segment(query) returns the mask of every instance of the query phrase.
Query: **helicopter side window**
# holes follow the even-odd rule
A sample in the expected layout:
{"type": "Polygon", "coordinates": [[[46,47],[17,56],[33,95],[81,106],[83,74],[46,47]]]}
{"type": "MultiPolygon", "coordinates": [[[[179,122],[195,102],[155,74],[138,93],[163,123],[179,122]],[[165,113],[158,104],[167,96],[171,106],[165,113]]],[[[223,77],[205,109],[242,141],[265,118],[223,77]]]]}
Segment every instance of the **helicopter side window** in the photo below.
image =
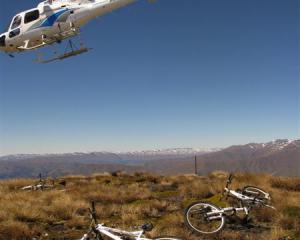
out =
{"type": "Polygon", "coordinates": [[[39,19],[40,16],[39,11],[40,10],[36,10],[29,12],[25,14],[24,23],[26,23],[24,24],[29,23],[38,19],[39,19]]]}
{"type": "Polygon", "coordinates": [[[11,29],[14,29],[20,26],[21,24],[22,17],[19,15],[15,17],[11,26],[11,29]]]}
{"type": "Polygon", "coordinates": [[[10,30],[9,37],[12,38],[20,34],[20,29],[18,28],[16,29],[15,29],[11,31],[10,30]]]}

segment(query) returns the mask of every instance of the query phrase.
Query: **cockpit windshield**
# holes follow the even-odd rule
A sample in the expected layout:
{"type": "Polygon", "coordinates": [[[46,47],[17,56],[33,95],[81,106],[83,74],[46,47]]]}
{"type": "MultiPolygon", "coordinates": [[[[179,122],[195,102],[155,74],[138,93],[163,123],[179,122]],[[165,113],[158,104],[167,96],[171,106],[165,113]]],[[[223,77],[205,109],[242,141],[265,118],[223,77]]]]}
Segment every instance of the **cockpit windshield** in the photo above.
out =
{"type": "Polygon", "coordinates": [[[17,15],[13,20],[11,25],[11,29],[14,29],[20,26],[21,25],[22,17],[19,15],[17,15]]]}

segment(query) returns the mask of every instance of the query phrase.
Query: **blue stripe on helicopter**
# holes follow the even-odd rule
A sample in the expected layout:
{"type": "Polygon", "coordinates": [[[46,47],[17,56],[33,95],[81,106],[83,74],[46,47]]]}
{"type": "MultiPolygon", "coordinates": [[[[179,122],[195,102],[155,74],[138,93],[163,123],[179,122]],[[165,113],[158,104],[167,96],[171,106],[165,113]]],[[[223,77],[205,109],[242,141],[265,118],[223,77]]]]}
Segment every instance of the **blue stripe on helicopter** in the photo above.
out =
{"type": "Polygon", "coordinates": [[[57,19],[63,14],[68,11],[69,11],[68,9],[64,9],[60,11],[59,11],[54,14],[50,16],[42,22],[41,26],[39,27],[49,27],[53,26],[57,19]]]}

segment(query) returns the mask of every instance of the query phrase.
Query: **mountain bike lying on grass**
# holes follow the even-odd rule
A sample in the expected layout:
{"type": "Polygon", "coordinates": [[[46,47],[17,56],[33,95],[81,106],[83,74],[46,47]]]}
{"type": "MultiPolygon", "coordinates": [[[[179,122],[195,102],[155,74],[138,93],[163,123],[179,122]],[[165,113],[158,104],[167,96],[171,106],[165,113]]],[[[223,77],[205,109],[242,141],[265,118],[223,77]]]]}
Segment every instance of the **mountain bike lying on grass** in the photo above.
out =
{"type": "MultiPolygon", "coordinates": [[[[42,178],[42,176],[43,175],[39,174],[39,179],[36,184],[26,186],[21,188],[21,190],[28,191],[47,190],[55,188],[55,181],[53,180],[52,179],[51,183],[47,183],[47,180],[42,178]]],[[[66,182],[65,180],[61,180],[58,184],[58,185],[66,187],[66,182]]]]}
{"type": "Polygon", "coordinates": [[[144,237],[144,233],[150,231],[154,228],[152,224],[146,224],[142,226],[140,231],[130,232],[125,231],[113,228],[110,228],[103,225],[105,224],[98,224],[97,219],[95,207],[95,203],[93,201],[92,203],[92,207],[90,210],[90,214],[92,222],[91,223],[89,232],[83,236],[80,240],[103,240],[103,237],[108,237],[109,239],[116,240],[180,240],[179,238],[171,237],[158,237],[154,239],[151,239],[144,237]]]}
{"type": "Polygon", "coordinates": [[[187,207],[185,211],[185,220],[188,227],[193,231],[197,233],[204,234],[213,234],[218,232],[224,227],[226,218],[232,216],[237,215],[237,213],[242,212],[245,214],[246,223],[249,219],[250,212],[253,208],[262,206],[274,209],[276,209],[272,206],[268,205],[271,200],[270,194],[263,190],[257,187],[251,186],[247,186],[240,190],[239,189],[235,191],[230,189],[230,186],[234,175],[230,174],[225,188],[222,196],[230,197],[238,201],[240,207],[233,207],[221,208],[210,203],[206,202],[198,202],[194,203],[187,207]]]}

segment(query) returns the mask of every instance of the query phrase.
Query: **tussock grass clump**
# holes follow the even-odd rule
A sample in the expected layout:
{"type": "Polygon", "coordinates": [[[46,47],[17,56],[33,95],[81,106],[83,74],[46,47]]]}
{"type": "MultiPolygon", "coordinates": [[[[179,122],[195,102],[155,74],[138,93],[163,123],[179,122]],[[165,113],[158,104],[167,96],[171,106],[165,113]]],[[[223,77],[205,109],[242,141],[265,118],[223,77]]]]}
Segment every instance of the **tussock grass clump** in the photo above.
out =
{"type": "Polygon", "coordinates": [[[37,232],[36,232],[32,229],[25,223],[18,221],[10,220],[9,220],[2,222],[0,225],[0,238],[1,240],[16,239],[30,239],[32,236],[37,234],[37,232]]]}
{"type": "Polygon", "coordinates": [[[300,192],[300,179],[298,178],[284,178],[280,177],[282,178],[275,178],[271,179],[271,186],[274,188],[290,191],[295,191],[300,192]]]}
{"type": "Polygon", "coordinates": [[[227,179],[228,177],[228,173],[223,171],[217,170],[219,171],[215,171],[209,174],[208,177],[211,178],[223,179],[227,179]]]}
{"type": "Polygon", "coordinates": [[[149,198],[150,194],[149,190],[145,189],[142,191],[140,191],[138,184],[132,184],[128,186],[123,188],[114,188],[113,186],[107,185],[108,186],[103,185],[99,185],[97,189],[90,190],[90,187],[85,190],[89,190],[91,191],[85,191],[85,197],[87,201],[94,201],[102,203],[116,203],[121,204],[133,202],[137,200],[149,198]]]}
{"type": "Polygon", "coordinates": [[[209,185],[202,181],[196,180],[192,180],[194,181],[188,181],[188,184],[182,185],[179,188],[180,196],[183,197],[202,199],[208,198],[213,196],[213,194],[211,190],[209,185]]]}
{"type": "Polygon", "coordinates": [[[79,239],[87,231],[90,222],[88,209],[91,201],[96,201],[96,206],[99,222],[104,223],[109,226],[131,230],[137,230],[133,227],[152,222],[155,227],[152,232],[146,234],[150,237],[172,235],[188,240],[225,240],[230,239],[239,240],[277,240],[289,237],[296,240],[300,233],[300,192],[298,188],[299,178],[279,178],[267,175],[237,174],[233,181],[232,188],[242,188],[247,185],[255,185],[270,192],[277,211],[261,208],[253,212],[253,221],[257,227],[253,228],[238,226],[237,230],[228,225],[219,235],[200,237],[193,233],[185,226],[183,214],[185,207],[193,202],[202,200],[212,202],[216,205],[223,207],[230,205],[232,201],[220,197],[226,182],[228,174],[224,172],[215,172],[207,177],[191,175],[171,176],[161,176],[143,173],[129,174],[121,172],[114,175],[108,173],[89,176],[68,176],[64,178],[68,183],[65,191],[56,190],[28,192],[20,191],[21,187],[35,183],[35,180],[25,179],[18,179],[6,181],[0,181],[0,240],[30,240],[34,238],[47,240],[66,239],[70,240],[79,239]]]}

